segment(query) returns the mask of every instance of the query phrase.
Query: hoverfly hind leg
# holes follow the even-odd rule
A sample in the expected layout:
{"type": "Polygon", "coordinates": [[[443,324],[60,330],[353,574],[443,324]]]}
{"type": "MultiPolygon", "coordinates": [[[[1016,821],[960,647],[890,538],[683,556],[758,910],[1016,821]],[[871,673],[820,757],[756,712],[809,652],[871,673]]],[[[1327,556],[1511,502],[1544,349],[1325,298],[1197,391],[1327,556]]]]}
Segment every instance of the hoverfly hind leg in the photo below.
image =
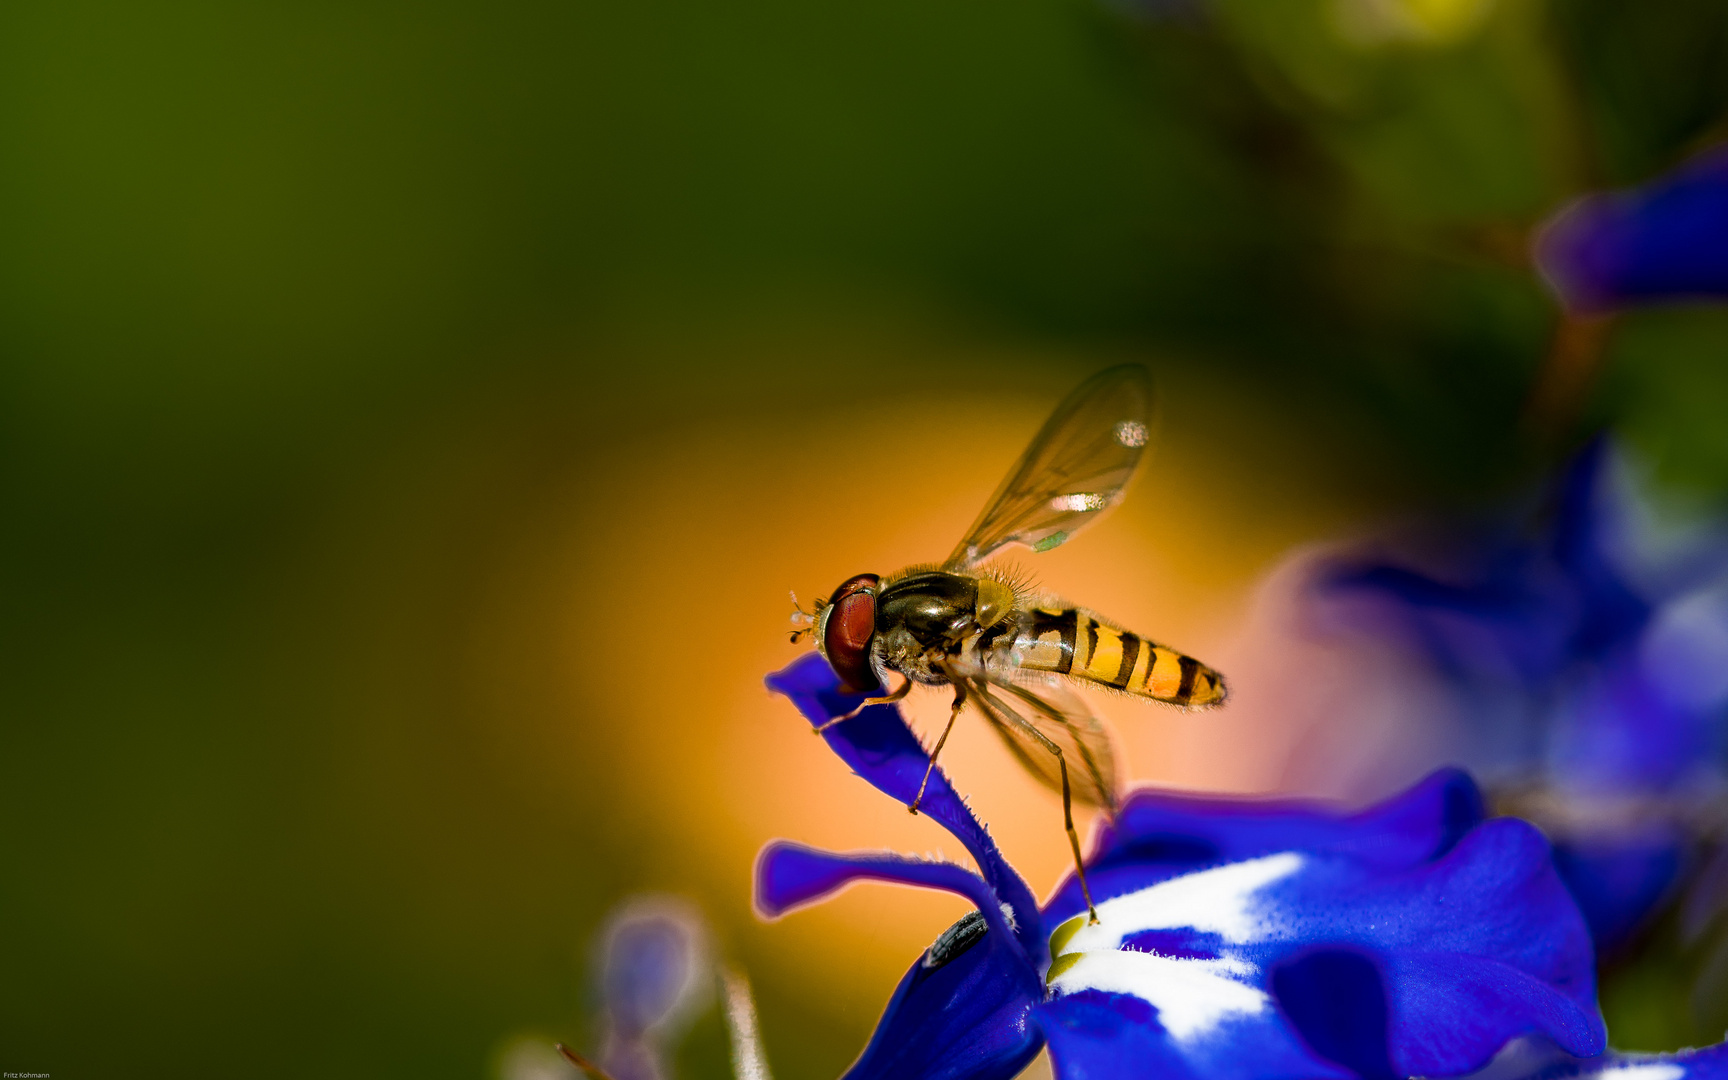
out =
{"type": "Polygon", "coordinates": [[[1089,923],[1096,926],[1100,921],[1089,889],[1080,845],[1072,814],[1072,794],[1066,757],[1062,748],[1034,726],[1023,719],[982,684],[975,684],[974,691],[984,703],[1002,714],[1002,719],[1012,723],[1056,758],[1059,769],[1065,826],[1071,848],[1078,882],[1087,908],[1089,923]]]}
{"type": "Polygon", "coordinates": [[[1087,909],[1089,925],[1098,925],[1099,920],[1086,877],[1079,839],[1072,819],[1072,801],[1066,759],[1062,749],[1052,742],[1045,740],[1057,758],[1061,775],[1065,827],[1071,847],[1078,880],[1087,909]]]}
{"type": "Polygon", "coordinates": [[[1116,824],[1119,808],[1115,789],[1113,755],[1106,729],[1098,726],[1096,719],[1081,705],[1069,716],[1053,702],[1023,686],[1005,682],[998,687],[1023,701],[1038,714],[1043,716],[1074,736],[1075,744],[1071,749],[1077,753],[1082,783],[1093,788],[1098,802],[1112,824],[1116,824]],[[1092,725],[1094,738],[1085,737],[1084,723],[1092,725]]]}

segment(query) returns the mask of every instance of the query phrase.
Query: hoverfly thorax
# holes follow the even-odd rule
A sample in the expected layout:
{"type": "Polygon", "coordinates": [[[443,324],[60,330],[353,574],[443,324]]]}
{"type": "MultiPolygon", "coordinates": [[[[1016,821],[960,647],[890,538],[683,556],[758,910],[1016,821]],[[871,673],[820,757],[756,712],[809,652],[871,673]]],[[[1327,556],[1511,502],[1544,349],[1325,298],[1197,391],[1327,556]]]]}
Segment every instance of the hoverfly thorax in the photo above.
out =
{"type": "Polygon", "coordinates": [[[816,616],[815,636],[821,651],[840,678],[845,692],[856,694],[865,693],[879,685],[871,661],[871,647],[875,635],[877,618],[877,597],[881,578],[874,574],[859,574],[848,580],[838,587],[816,616]]]}
{"type": "Polygon", "coordinates": [[[895,578],[881,591],[879,619],[883,628],[908,635],[915,649],[946,653],[958,645],[974,627],[977,601],[976,580],[969,576],[938,570],[918,570],[895,578]]]}

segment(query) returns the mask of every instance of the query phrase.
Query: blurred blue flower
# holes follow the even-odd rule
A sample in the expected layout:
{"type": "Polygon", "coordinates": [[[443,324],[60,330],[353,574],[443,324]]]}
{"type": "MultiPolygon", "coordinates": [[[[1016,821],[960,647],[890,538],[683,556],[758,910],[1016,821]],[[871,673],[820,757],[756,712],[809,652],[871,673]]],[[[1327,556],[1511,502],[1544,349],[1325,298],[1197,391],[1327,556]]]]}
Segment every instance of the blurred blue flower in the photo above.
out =
{"type": "Polygon", "coordinates": [[[1728,146],[1700,156],[1666,176],[1635,190],[1591,195],[1568,205],[1539,230],[1534,251],[1540,271],[1568,307],[1581,312],[1602,311],[1642,302],[1693,298],[1728,297],[1728,146]]]}
{"type": "Polygon", "coordinates": [[[1634,532],[1642,513],[1615,469],[1611,445],[1600,439],[1587,446],[1558,480],[1546,519],[1488,530],[1471,544],[1452,544],[1445,566],[1422,568],[1382,556],[1337,558],[1319,570],[1315,594],[1336,621],[1409,645],[1456,691],[1461,722],[1474,738],[1465,755],[1506,793],[1508,808],[1543,825],[1556,845],[1556,863],[1583,910],[1599,948],[1610,950],[1624,942],[1674,889],[1697,837],[1715,817],[1724,780],[1720,751],[1728,689],[1728,603],[1718,587],[1728,563],[1728,540],[1708,532],[1661,559],[1639,552],[1634,532]]]}
{"type": "Polygon", "coordinates": [[[664,1059],[687,1021],[700,1007],[710,986],[710,963],[703,921],[691,906],[671,896],[637,896],[618,905],[600,934],[597,979],[603,1003],[604,1037],[598,1063],[615,1080],[662,1080],[666,1073],[664,1059]]]}
{"type": "MultiPolygon", "coordinates": [[[[1076,882],[1069,880],[1043,910],[938,770],[922,806],[965,845],[980,870],[877,852],[834,854],[780,841],[765,847],[757,867],[758,906],[773,916],[863,878],[946,889],[967,897],[978,909],[944,932],[905,975],[849,1078],[1012,1078],[1047,1040],[1061,1080],[1160,1075],[1216,1078],[1449,1076],[1483,1068],[1510,1040],[1534,1033],[1569,1056],[1591,1057],[1604,1049],[1587,931],[1534,829],[1514,819],[1485,821],[1476,787],[1463,773],[1443,770],[1399,797],[1352,816],[1312,804],[1135,793],[1097,840],[1087,866],[1101,922],[1088,926],[1076,882]]],[[[929,759],[895,708],[877,705],[823,733],[830,745],[866,782],[908,804],[929,759]]],[[[827,664],[812,654],[768,679],[816,725],[846,713],[858,699],[842,696],[827,664]]]]}

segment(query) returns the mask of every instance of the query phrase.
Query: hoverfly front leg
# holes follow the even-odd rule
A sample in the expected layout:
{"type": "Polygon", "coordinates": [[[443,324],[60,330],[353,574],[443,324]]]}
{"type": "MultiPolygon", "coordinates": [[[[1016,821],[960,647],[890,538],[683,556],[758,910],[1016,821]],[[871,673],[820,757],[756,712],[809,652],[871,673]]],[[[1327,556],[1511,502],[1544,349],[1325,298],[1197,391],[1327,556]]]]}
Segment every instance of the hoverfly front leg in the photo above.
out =
{"type": "Polygon", "coordinates": [[[790,596],[794,611],[790,614],[790,621],[794,628],[789,632],[791,644],[796,645],[805,634],[815,635],[816,618],[826,603],[820,599],[815,603],[813,612],[805,612],[794,591],[790,591],[790,596]]]}
{"type": "Polygon", "coordinates": [[[930,759],[916,796],[908,808],[911,814],[917,814],[930,777],[935,767],[937,759],[966,701],[965,683],[961,680],[954,680],[955,698],[949,720],[930,755],[930,759]]]}
{"type": "Polygon", "coordinates": [[[912,686],[912,680],[903,676],[904,682],[898,689],[885,696],[868,698],[846,714],[829,720],[812,728],[813,734],[820,734],[837,724],[856,717],[868,706],[897,703],[908,695],[912,686]]]}

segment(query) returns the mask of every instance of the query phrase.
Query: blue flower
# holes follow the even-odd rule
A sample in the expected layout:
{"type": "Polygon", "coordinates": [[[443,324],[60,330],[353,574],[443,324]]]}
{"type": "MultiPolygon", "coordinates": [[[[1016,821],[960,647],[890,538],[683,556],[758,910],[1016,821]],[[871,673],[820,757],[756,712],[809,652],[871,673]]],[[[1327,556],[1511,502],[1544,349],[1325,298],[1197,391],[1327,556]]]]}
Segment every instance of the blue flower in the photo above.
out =
{"type": "Polygon", "coordinates": [[[600,935],[597,977],[603,1001],[605,1035],[599,1064],[613,1080],[661,1080],[666,1074],[664,1059],[705,996],[711,972],[703,920],[690,905],[670,896],[639,896],[616,907],[600,935]]]}
{"type": "Polygon", "coordinates": [[[1587,196],[1565,208],[1540,230],[1535,247],[1540,271],[1570,309],[1586,312],[1607,310],[1633,303],[1691,298],[1728,297],[1728,148],[1719,148],[1692,161],[1668,175],[1634,191],[1587,196]]]}
{"type": "Polygon", "coordinates": [[[1598,439],[1561,476],[1547,522],[1490,536],[1442,569],[1418,569],[1382,558],[1338,559],[1318,574],[1317,594],[1357,626],[1406,641],[1456,690],[1461,723],[1475,728],[1475,765],[1504,782],[1510,808],[1544,826],[1555,843],[1557,863],[1603,950],[1623,944],[1673,890],[1724,780],[1718,760],[1728,691],[1728,607],[1713,587],[1728,564],[1728,546],[1715,538],[1662,565],[1635,556],[1630,538],[1637,509],[1614,479],[1610,445],[1598,439]]]}
{"type": "MultiPolygon", "coordinates": [[[[764,849],[757,868],[758,906],[773,916],[863,878],[946,889],[967,897],[978,909],[942,934],[907,972],[849,1078],[1011,1078],[1047,1041],[1061,1080],[1157,1075],[1219,1078],[1448,1076],[1483,1068],[1511,1039],[1534,1034],[1568,1055],[1591,1058],[1604,1050],[1588,934],[1535,829],[1512,819],[1485,821],[1475,785],[1461,773],[1445,770],[1397,798],[1351,816],[1313,804],[1134,793],[1099,837],[1087,866],[1101,922],[1088,925],[1076,882],[1069,880],[1043,910],[938,770],[922,805],[966,846],[980,870],[882,853],[834,854],[780,841],[764,849]]],[[[866,781],[908,804],[929,759],[894,708],[878,705],[823,733],[832,749],[866,781]]],[[[815,725],[848,712],[858,699],[842,696],[827,664],[810,655],[769,679],[815,725]]]]}

